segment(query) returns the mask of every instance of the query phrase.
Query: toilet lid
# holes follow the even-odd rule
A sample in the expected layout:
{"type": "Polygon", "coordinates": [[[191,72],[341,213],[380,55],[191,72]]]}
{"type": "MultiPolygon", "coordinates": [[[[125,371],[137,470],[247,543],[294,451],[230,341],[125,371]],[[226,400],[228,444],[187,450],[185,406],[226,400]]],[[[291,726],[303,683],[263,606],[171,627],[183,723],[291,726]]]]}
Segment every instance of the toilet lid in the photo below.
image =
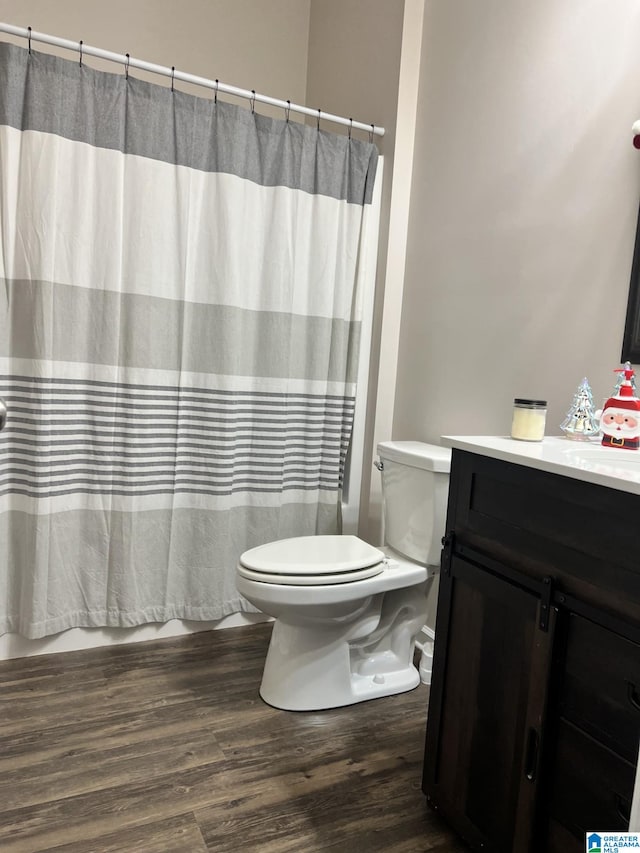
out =
{"type": "Polygon", "coordinates": [[[241,556],[238,571],[244,577],[267,583],[299,585],[316,585],[346,583],[375,576],[383,570],[384,553],[355,536],[348,535],[299,537],[276,541],[248,550],[241,556]]]}

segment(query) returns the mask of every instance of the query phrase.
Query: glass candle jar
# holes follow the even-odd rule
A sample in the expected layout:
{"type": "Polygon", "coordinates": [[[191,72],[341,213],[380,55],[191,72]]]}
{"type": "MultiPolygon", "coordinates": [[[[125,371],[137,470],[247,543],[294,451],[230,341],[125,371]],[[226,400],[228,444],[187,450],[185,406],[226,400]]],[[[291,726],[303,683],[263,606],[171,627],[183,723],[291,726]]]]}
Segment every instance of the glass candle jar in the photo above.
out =
{"type": "Polygon", "coordinates": [[[531,441],[542,441],[544,435],[547,406],[547,401],[518,398],[514,398],[513,416],[511,430],[511,437],[518,440],[531,441]]]}

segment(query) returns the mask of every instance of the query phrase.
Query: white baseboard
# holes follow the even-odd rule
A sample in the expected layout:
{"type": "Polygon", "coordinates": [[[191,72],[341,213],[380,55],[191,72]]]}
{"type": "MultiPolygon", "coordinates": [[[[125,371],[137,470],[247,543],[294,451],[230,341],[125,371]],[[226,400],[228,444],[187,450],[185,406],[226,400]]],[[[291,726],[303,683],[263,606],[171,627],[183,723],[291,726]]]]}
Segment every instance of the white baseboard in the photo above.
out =
{"type": "Polygon", "coordinates": [[[430,685],[431,681],[433,657],[433,646],[435,638],[435,631],[425,624],[421,629],[416,639],[416,647],[422,651],[419,667],[420,679],[423,684],[430,685]]]}
{"type": "Polygon", "coordinates": [[[180,620],[176,619],[165,623],[154,623],[131,628],[74,628],[49,637],[35,640],[26,639],[20,635],[11,633],[0,636],[0,660],[10,659],[65,652],[76,650],[141,642],[164,638],[173,637],[205,631],[244,626],[271,620],[262,613],[239,612],[219,620],[207,622],[180,620]]]}
{"type": "Polygon", "coordinates": [[[416,639],[416,646],[420,649],[422,649],[426,641],[431,641],[432,643],[435,639],[435,631],[427,626],[425,624],[421,629],[416,639]]]}

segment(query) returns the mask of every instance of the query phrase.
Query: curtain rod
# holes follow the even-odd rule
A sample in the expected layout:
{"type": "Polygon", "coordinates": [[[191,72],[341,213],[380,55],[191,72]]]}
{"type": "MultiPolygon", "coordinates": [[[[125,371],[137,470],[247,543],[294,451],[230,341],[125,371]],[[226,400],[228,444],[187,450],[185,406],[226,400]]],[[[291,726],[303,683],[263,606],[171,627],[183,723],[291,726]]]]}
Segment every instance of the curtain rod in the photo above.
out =
{"type": "Polygon", "coordinates": [[[217,93],[224,93],[248,99],[253,103],[258,102],[282,108],[287,116],[292,111],[348,127],[365,131],[378,136],[383,136],[386,130],[382,127],[367,124],[347,118],[257,93],[253,90],[242,89],[228,84],[179,71],[175,69],[133,58],[126,54],[120,54],[87,45],[82,42],[77,42],[34,31],[30,27],[24,28],[0,22],[0,32],[24,38],[30,43],[33,40],[81,53],[81,57],[85,54],[124,65],[126,69],[136,68],[185,82],[212,89],[217,93]]]}

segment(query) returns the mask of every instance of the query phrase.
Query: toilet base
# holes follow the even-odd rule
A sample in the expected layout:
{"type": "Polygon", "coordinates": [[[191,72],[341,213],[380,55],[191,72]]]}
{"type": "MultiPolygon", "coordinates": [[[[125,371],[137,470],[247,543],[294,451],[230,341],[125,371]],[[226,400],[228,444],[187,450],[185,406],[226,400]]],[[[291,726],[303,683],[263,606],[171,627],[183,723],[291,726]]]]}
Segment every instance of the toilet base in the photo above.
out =
{"type": "Polygon", "coordinates": [[[424,583],[374,596],[353,605],[355,609],[350,618],[312,621],[308,612],[305,619],[296,620],[296,612],[275,620],[259,693],[265,702],[279,709],[294,711],[315,711],[346,706],[411,690],[420,685],[420,675],[413,662],[416,635],[424,623],[426,601],[424,583]]]}
{"type": "Polygon", "coordinates": [[[374,676],[351,675],[351,696],[342,696],[340,703],[328,699],[327,704],[316,701],[309,704],[303,697],[286,695],[271,684],[262,683],[259,693],[262,699],[268,704],[280,710],[295,711],[311,711],[328,710],[332,708],[343,707],[365,701],[410,691],[416,688],[420,683],[420,676],[415,666],[410,666],[406,670],[374,676]]]}

